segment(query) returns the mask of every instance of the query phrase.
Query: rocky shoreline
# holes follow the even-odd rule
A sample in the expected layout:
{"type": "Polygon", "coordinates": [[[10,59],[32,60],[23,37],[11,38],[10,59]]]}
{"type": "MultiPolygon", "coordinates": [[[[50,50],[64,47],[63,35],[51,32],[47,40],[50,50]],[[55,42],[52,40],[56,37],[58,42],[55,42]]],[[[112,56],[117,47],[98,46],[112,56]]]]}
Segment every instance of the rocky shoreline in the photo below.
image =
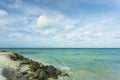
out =
{"type": "MultiPolygon", "coordinates": [[[[8,79],[6,80],[57,80],[59,76],[64,77],[64,76],[68,76],[68,74],[66,73],[62,73],[62,71],[61,71],[53,66],[54,65],[45,65],[39,62],[34,61],[30,59],[26,58],[25,57],[21,55],[16,53],[11,53],[13,54],[8,54],[8,58],[13,61],[16,62],[18,62],[18,65],[16,69],[9,67],[4,67],[2,71],[2,75],[8,79]]],[[[4,50],[3,52],[5,52],[4,50]]]]}

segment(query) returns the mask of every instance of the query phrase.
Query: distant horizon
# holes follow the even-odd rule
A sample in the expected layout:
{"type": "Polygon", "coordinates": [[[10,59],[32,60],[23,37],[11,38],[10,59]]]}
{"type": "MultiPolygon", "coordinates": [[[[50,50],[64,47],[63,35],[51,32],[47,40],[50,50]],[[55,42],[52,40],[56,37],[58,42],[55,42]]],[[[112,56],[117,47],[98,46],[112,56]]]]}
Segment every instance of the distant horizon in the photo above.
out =
{"type": "MultiPolygon", "coordinates": [[[[17,48],[13,47],[14,49],[98,49],[96,48],[101,49],[111,49],[116,47],[103,47],[105,48],[101,47],[89,47],[85,48],[83,47],[79,48],[75,47],[38,47],[40,48],[36,47],[37,48],[33,47],[15,47],[17,48]]],[[[0,48],[1,49],[11,49],[12,47],[6,48],[8,47],[4,48],[0,48]]],[[[117,47],[116,48],[117,50],[117,47]]],[[[118,47],[118,49],[119,49],[119,48],[118,47]]]]}

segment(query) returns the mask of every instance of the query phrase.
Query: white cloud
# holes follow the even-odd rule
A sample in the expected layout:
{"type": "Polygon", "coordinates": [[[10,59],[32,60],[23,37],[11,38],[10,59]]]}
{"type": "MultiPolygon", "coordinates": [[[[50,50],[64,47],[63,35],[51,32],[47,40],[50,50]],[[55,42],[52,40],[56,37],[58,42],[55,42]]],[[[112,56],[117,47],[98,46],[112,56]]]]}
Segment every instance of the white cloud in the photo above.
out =
{"type": "Polygon", "coordinates": [[[53,33],[54,31],[49,29],[45,29],[47,30],[44,30],[43,34],[48,37],[50,37],[54,35],[53,33]]]}
{"type": "MultiPolygon", "coordinates": [[[[39,41],[38,42],[42,41],[41,40],[50,42],[50,40],[55,43],[58,44],[56,43],[60,44],[58,43],[63,43],[63,47],[65,42],[65,45],[71,45],[86,44],[86,45],[90,43],[94,43],[93,39],[97,38],[97,39],[104,35],[103,33],[104,29],[104,28],[103,24],[99,23],[100,24],[93,23],[95,24],[90,23],[82,24],[82,22],[78,21],[75,22],[79,22],[77,23],[73,23],[76,21],[70,19],[64,16],[59,14],[54,14],[56,15],[43,15],[39,16],[37,20],[36,21],[35,23],[33,18],[33,20],[30,20],[34,22],[33,23],[25,25],[25,26],[28,31],[32,31],[32,33],[29,33],[21,34],[22,32],[17,33],[17,31],[14,31],[14,32],[13,36],[11,33],[11,37],[16,37],[14,38],[20,39],[24,38],[24,40],[29,40],[27,41],[34,40],[34,39],[39,41]],[[32,26],[32,28],[28,27],[26,26],[32,26]],[[36,27],[34,26],[35,24],[36,26],[36,27]]],[[[26,21],[26,19],[24,20],[22,20],[22,22],[26,21]]],[[[20,27],[18,31],[21,29],[21,28],[20,27]]],[[[25,30],[22,29],[24,32],[25,30]]]]}
{"type": "Polygon", "coordinates": [[[68,31],[72,31],[74,28],[74,20],[69,19],[64,16],[60,14],[53,14],[52,16],[50,15],[42,15],[39,17],[38,18],[36,22],[36,31],[39,32],[44,36],[50,37],[57,36],[59,37],[61,34],[65,36],[64,34],[68,32],[68,31]]]}
{"type": "Polygon", "coordinates": [[[64,29],[66,30],[64,31],[69,31],[73,29],[75,27],[72,25],[66,25],[64,29]]]}
{"type": "Polygon", "coordinates": [[[3,16],[8,15],[7,11],[6,11],[2,9],[0,9],[0,16],[3,16]]]}
{"type": "Polygon", "coordinates": [[[90,38],[101,38],[103,36],[103,32],[97,32],[92,34],[91,33],[90,38]]]}
{"type": "Polygon", "coordinates": [[[101,24],[90,24],[92,23],[85,25],[82,27],[83,26],[79,27],[76,27],[74,24],[71,28],[71,25],[68,26],[67,25],[67,30],[69,30],[69,26],[70,26],[70,30],[71,29],[70,32],[62,32],[57,35],[54,37],[53,36],[53,41],[58,42],[65,42],[67,44],[68,43],[69,44],[73,43],[71,44],[75,43],[74,44],[80,43],[78,44],[84,44],[93,43],[97,41],[100,41],[103,35],[104,36],[103,32],[104,34],[104,28],[105,30],[104,26],[101,26],[104,24],[99,23],[101,24]],[[73,27],[73,26],[75,26],[74,30],[73,27]]]}
{"type": "Polygon", "coordinates": [[[120,39],[120,33],[115,33],[114,35],[113,33],[113,38],[116,39],[120,39]]]}
{"type": "Polygon", "coordinates": [[[57,26],[59,26],[59,25],[63,18],[64,17],[60,15],[52,16],[42,15],[37,19],[36,26],[43,29],[45,28],[49,28],[57,26]]]}
{"type": "Polygon", "coordinates": [[[106,29],[105,23],[100,23],[94,24],[91,23],[87,24],[84,26],[80,28],[79,29],[80,32],[88,31],[89,33],[89,31],[92,32],[97,32],[102,31],[106,29]]]}

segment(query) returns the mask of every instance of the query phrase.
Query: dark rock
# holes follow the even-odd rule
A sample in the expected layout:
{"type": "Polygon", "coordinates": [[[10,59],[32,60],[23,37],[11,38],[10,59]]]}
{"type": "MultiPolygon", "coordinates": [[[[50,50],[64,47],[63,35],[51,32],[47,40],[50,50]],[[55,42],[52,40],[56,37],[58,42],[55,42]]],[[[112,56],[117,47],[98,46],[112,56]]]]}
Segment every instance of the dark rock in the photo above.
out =
{"type": "Polygon", "coordinates": [[[51,65],[49,66],[48,66],[46,70],[47,74],[51,75],[54,74],[55,74],[56,69],[51,65]]]}
{"type": "Polygon", "coordinates": [[[24,75],[28,74],[27,73],[26,71],[21,73],[24,75]]]}
{"type": "Polygon", "coordinates": [[[10,57],[9,55],[10,59],[16,61],[17,60],[17,56],[15,55],[10,55],[10,57]]]}
{"type": "Polygon", "coordinates": [[[24,65],[30,64],[30,62],[28,61],[24,61],[19,64],[24,65]]]}
{"type": "MultiPolygon", "coordinates": [[[[34,61],[30,60],[32,59],[25,58],[21,55],[16,53],[13,54],[15,55],[10,55],[10,59],[17,61],[20,61],[19,67],[20,68],[22,67],[26,65],[29,66],[29,69],[23,72],[20,72],[20,71],[20,69],[17,71],[20,73],[16,75],[16,78],[18,79],[11,79],[14,80],[48,80],[49,78],[56,79],[58,78],[58,75],[61,75],[61,71],[57,69],[53,66],[52,65],[48,66],[49,65],[44,65],[41,63],[34,61]]],[[[61,76],[70,76],[66,73],[61,76]]]]}
{"type": "Polygon", "coordinates": [[[66,77],[70,76],[66,73],[64,73],[63,76],[68,76],[66,77]]]}
{"type": "Polygon", "coordinates": [[[2,50],[4,51],[0,51],[3,52],[8,52],[6,51],[2,50]]]}
{"type": "Polygon", "coordinates": [[[31,67],[31,71],[34,72],[38,69],[38,67],[37,63],[33,63],[31,67]]]}

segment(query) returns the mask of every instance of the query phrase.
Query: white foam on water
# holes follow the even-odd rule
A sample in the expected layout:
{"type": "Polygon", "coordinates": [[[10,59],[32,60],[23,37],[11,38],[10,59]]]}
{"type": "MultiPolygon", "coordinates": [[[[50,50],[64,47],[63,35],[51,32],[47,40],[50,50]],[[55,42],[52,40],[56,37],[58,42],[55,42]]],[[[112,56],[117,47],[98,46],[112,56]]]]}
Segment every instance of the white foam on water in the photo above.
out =
{"type": "Polygon", "coordinates": [[[62,70],[65,70],[70,71],[70,68],[66,66],[65,67],[61,67],[62,70]]]}

